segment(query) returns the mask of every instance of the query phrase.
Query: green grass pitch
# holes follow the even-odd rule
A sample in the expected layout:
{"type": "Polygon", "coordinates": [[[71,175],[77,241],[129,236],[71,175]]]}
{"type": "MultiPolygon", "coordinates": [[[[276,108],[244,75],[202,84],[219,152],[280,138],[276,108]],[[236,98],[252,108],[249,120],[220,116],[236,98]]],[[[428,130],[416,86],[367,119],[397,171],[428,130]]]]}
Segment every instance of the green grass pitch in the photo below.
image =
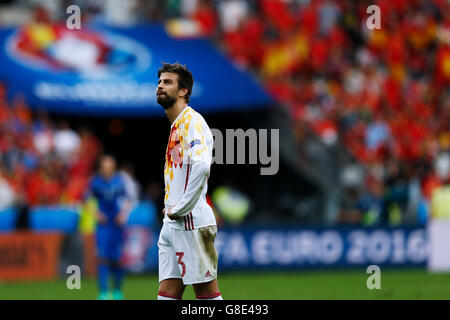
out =
{"type": "MultiPolygon", "coordinates": [[[[450,300],[450,273],[443,273],[431,274],[421,269],[409,269],[381,270],[381,290],[369,290],[366,286],[366,282],[369,275],[363,270],[352,269],[339,271],[320,271],[234,272],[220,273],[219,278],[219,285],[224,299],[247,299],[251,300],[266,299],[284,300],[325,299],[442,299],[450,300]]],[[[62,279],[48,282],[0,282],[0,299],[95,299],[97,295],[97,284],[95,278],[82,278],[80,290],[69,290],[66,286],[66,280],[62,279]]],[[[146,275],[130,275],[125,278],[124,287],[124,295],[126,299],[156,299],[158,284],[156,273],[146,275]]],[[[191,286],[187,286],[183,299],[196,299],[191,286]]]]}

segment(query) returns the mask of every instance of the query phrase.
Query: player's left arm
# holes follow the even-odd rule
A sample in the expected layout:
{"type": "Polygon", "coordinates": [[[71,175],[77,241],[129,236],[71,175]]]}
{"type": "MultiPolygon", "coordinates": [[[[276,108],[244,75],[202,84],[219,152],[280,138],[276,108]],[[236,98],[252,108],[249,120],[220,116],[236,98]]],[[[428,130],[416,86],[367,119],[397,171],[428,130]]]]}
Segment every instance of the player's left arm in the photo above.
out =
{"type": "Polygon", "coordinates": [[[205,188],[210,171],[211,162],[212,160],[206,142],[208,128],[203,127],[199,119],[190,125],[187,136],[183,141],[183,151],[185,154],[183,157],[184,165],[189,166],[189,171],[188,182],[181,200],[173,207],[168,209],[168,216],[172,221],[189,214],[194,208],[204,188],[205,188]]]}

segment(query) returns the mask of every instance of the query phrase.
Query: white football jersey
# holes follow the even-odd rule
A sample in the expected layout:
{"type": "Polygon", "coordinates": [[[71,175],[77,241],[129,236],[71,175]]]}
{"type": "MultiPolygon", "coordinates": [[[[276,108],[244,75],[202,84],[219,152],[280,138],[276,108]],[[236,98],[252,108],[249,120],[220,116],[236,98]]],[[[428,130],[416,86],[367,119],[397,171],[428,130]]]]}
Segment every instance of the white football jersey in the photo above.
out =
{"type": "Polygon", "coordinates": [[[164,174],[165,182],[165,205],[166,211],[173,205],[172,213],[181,217],[175,221],[165,216],[163,222],[176,229],[189,230],[194,230],[198,228],[217,224],[212,209],[206,201],[207,185],[212,160],[213,138],[211,131],[203,117],[187,105],[172,124],[168,145],[166,151],[164,174]]]}

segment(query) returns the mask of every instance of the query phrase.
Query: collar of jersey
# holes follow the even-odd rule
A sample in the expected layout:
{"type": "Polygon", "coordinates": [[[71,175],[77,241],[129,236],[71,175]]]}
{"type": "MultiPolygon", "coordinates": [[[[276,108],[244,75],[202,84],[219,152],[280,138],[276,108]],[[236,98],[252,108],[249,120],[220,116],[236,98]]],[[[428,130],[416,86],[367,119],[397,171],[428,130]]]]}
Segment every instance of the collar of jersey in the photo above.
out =
{"type": "Polygon", "coordinates": [[[176,124],[178,120],[187,110],[187,109],[191,108],[190,106],[186,106],[183,110],[177,117],[174,121],[171,126],[171,128],[176,124]]]}

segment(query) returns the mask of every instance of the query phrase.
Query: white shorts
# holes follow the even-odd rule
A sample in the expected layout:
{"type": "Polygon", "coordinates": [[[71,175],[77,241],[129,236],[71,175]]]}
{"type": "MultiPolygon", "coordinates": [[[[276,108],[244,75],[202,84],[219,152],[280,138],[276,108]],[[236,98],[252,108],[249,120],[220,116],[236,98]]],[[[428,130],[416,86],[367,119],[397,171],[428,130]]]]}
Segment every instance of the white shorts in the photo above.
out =
{"type": "Polygon", "coordinates": [[[159,282],[166,279],[173,278],[180,278],[185,285],[208,282],[216,278],[217,274],[218,256],[217,251],[214,245],[214,240],[217,234],[217,226],[214,225],[188,231],[172,228],[164,223],[160,233],[158,244],[159,252],[159,282]]]}

